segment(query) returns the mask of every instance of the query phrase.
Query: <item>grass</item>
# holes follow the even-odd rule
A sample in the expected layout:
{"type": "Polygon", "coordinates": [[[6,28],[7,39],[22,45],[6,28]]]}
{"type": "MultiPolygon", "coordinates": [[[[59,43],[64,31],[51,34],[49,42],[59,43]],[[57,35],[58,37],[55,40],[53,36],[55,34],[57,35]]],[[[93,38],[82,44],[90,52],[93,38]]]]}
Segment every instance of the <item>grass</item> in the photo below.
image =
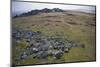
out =
{"type": "MultiPolygon", "coordinates": [[[[95,60],[95,51],[96,53],[95,48],[96,48],[95,45],[96,45],[95,42],[95,27],[96,21],[94,20],[95,16],[95,14],[83,13],[79,12],[79,13],[72,11],[74,12],[54,13],[42,13],[39,15],[30,16],[26,17],[21,17],[13,19],[13,23],[12,23],[14,28],[16,28],[24,30],[41,31],[43,35],[48,36],[57,37],[59,35],[61,37],[63,37],[67,39],[75,42],[81,44],[85,44],[85,48],[75,48],[71,49],[69,53],[64,54],[62,58],[58,60],[53,59],[52,57],[48,57],[48,63],[54,63],[65,62],[82,61],[90,61],[95,60]],[[72,13],[71,15],[69,14],[72,13]],[[54,17],[55,15],[55,19],[54,17]],[[75,15],[72,15],[73,14],[75,15]]],[[[37,59],[33,59],[29,58],[31,59],[27,59],[27,61],[22,61],[21,64],[33,64],[42,63],[37,59]]],[[[22,45],[25,44],[25,41],[24,43],[21,43],[20,47],[22,48],[26,47],[22,45]]]]}

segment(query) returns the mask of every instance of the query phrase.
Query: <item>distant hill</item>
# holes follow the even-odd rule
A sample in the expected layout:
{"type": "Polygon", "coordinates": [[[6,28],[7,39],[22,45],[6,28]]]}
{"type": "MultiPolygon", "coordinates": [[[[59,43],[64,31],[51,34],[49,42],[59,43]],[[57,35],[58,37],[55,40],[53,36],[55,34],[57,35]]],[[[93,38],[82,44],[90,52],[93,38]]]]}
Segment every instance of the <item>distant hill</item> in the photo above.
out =
{"type": "Polygon", "coordinates": [[[57,8],[50,9],[46,8],[39,10],[35,9],[37,10],[32,10],[28,12],[20,14],[21,15],[15,15],[14,18],[19,17],[23,17],[27,16],[36,15],[40,13],[44,13],[57,12],[64,12],[64,10],[57,8]]]}

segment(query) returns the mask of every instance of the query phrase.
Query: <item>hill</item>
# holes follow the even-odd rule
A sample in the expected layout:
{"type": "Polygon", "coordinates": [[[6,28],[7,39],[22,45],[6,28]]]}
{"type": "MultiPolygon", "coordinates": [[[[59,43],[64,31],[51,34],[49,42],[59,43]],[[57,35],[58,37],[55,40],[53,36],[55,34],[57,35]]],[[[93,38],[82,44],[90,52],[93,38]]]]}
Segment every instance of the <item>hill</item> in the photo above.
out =
{"type": "MultiPolygon", "coordinates": [[[[76,47],[71,49],[69,53],[64,53],[64,55],[59,59],[55,59],[51,57],[48,57],[48,61],[43,62],[41,62],[45,60],[38,61],[40,60],[38,59],[34,59],[30,58],[26,60],[22,61],[16,64],[35,64],[39,63],[37,64],[46,63],[56,63],[65,62],[82,61],[93,61],[97,60],[94,58],[96,58],[95,54],[96,38],[95,40],[96,36],[95,35],[96,31],[95,33],[96,25],[95,14],[82,12],[72,11],[65,11],[63,12],[46,12],[48,13],[43,12],[35,15],[20,17],[14,18],[12,20],[12,27],[13,29],[24,30],[28,31],[37,32],[37,31],[42,33],[43,37],[51,37],[58,38],[56,37],[63,38],[64,38],[66,42],[66,38],[69,41],[71,41],[75,43],[81,45],[79,44],[84,44],[84,48],[82,48],[76,47]]],[[[16,47],[24,49],[25,48],[27,43],[24,41],[22,41],[19,46],[14,43],[12,44],[16,47]]],[[[15,54],[13,58],[18,57],[15,54]]],[[[21,53],[17,51],[14,51],[18,53],[17,54],[21,53]]]]}

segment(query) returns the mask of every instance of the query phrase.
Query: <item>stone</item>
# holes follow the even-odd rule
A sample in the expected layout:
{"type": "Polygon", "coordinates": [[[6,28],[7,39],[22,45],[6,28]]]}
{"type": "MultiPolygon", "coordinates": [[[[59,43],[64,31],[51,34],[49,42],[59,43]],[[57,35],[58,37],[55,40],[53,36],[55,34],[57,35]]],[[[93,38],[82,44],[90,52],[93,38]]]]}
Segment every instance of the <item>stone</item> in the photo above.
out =
{"type": "Polygon", "coordinates": [[[33,53],[37,53],[39,51],[38,48],[32,48],[32,51],[33,53]]]}
{"type": "Polygon", "coordinates": [[[65,53],[68,53],[69,51],[68,47],[67,49],[66,47],[64,50],[65,53]]]}
{"type": "Polygon", "coordinates": [[[53,54],[53,55],[56,59],[60,59],[62,56],[64,52],[60,50],[61,51],[55,51],[53,54]]]}
{"type": "Polygon", "coordinates": [[[52,54],[52,50],[48,50],[47,52],[49,56],[50,56],[54,55],[52,54]]]}
{"type": "Polygon", "coordinates": [[[47,58],[48,55],[47,52],[43,51],[40,51],[39,53],[38,51],[37,58],[41,59],[45,58],[43,59],[47,58]]]}
{"type": "Polygon", "coordinates": [[[23,55],[22,53],[20,59],[26,59],[28,57],[26,53],[24,51],[23,55]]]}

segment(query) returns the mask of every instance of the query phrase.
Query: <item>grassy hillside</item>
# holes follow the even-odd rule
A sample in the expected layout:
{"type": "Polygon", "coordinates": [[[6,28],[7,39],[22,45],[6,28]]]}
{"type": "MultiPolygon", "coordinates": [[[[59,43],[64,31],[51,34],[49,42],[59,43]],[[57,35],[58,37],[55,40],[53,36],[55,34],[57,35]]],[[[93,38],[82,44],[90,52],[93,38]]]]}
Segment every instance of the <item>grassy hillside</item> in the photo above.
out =
{"type": "MultiPolygon", "coordinates": [[[[84,44],[85,46],[85,48],[75,48],[71,49],[69,53],[65,53],[62,57],[61,59],[57,60],[53,59],[52,57],[48,57],[48,59],[49,61],[45,63],[54,63],[65,62],[82,61],[94,61],[96,56],[95,55],[95,47],[96,49],[95,44],[96,46],[95,41],[95,37],[96,39],[95,32],[96,34],[95,29],[96,27],[95,14],[86,13],[82,12],[68,11],[67,12],[63,12],[49,13],[39,13],[41,14],[31,16],[23,17],[14,18],[12,21],[12,25],[14,29],[15,28],[25,30],[37,31],[41,31],[43,35],[47,36],[51,37],[49,36],[55,37],[60,36],[58,37],[69,39],[67,40],[74,41],[76,43],[80,44],[84,44]]],[[[21,61],[20,64],[34,64],[41,63],[38,59],[34,59],[30,58],[25,61],[21,61]]],[[[24,46],[22,46],[23,49],[25,46],[25,44],[26,43],[21,44],[24,45],[24,46]]]]}

